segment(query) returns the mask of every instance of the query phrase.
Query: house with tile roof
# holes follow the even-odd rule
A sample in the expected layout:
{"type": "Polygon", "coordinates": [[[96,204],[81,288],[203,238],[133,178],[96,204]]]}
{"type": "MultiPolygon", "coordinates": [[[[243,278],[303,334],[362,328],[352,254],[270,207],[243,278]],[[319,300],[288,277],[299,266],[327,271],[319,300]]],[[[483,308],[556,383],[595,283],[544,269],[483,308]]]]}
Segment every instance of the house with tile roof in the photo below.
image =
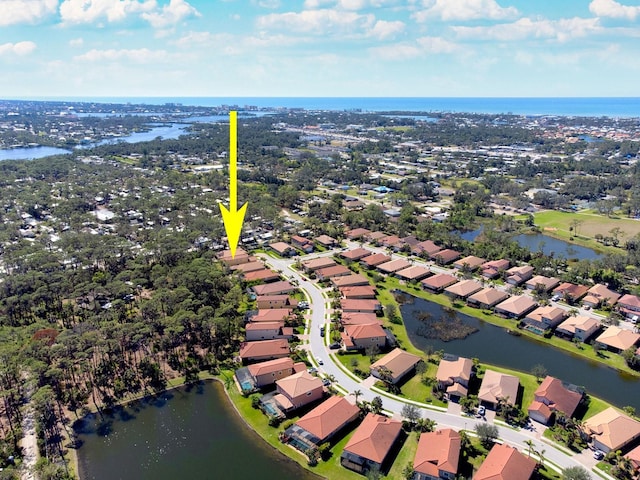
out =
{"type": "Polygon", "coordinates": [[[507,404],[515,405],[518,399],[519,381],[518,377],[512,375],[506,374],[491,370],[486,370],[479,390],[478,397],[481,404],[495,410],[497,407],[500,399],[506,399],[507,404]]]}
{"type": "Polygon", "coordinates": [[[306,365],[302,362],[294,363],[292,359],[287,356],[282,358],[256,363],[236,370],[235,376],[244,394],[249,393],[266,386],[273,385],[279,380],[306,369],[306,365]]]}
{"type": "Polygon", "coordinates": [[[340,302],[340,307],[343,312],[362,313],[376,313],[382,311],[382,306],[378,300],[364,299],[342,299],[340,302]]]}
{"type": "Polygon", "coordinates": [[[402,422],[369,412],[364,420],[344,447],[341,457],[341,463],[344,467],[363,474],[372,469],[385,470],[385,460],[401,436],[402,422]]]}
{"type": "Polygon", "coordinates": [[[294,247],[290,245],[285,242],[274,242],[269,244],[269,248],[275,252],[279,255],[283,257],[290,257],[296,255],[296,251],[294,247]]]}
{"type": "Polygon", "coordinates": [[[369,250],[361,247],[349,250],[340,253],[341,257],[347,260],[354,261],[358,261],[372,254],[373,253],[369,250]]]}
{"type": "Polygon", "coordinates": [[[498,277],[505,271],[510,268],[510,264],[509,260],[503,259],[488,261],[481,265],[481,271],[482,276],[489,279],[493,279],[498,277]]]}
{"type": "Polygon", "coordinates": [[[442,292],[445,288],[458,282],[458,279],[454,276],[450,274],[443,273],[439,273],[424,279],[421,282],[422,287],[427,290],[436,293],[442,292]]]}
{"type": "Polygon", "coordinates": [[[602,284],[596,284],[590,288],[582,301],[583,306],[588,306],[595,308],[603,304],[607,304],[612,306],[617,302],[621,295],[602,284]]]}
{"type": "Polygon", "coordinates": [[[254,282],[267,283],[276,281],[280,279],[279,274],[267,268],[262,268],[264,269],[247,272],[244,272],[242,275],[243,280],[249,283],[254,282]]]}
{"type": "Polygon", "coordinates": [[[438,383],[438,388],[447,392],[450,398],[466,396],[468,391],[469,382],[472,376],[473,370],[473,361],[470,359],[453,355],[445,355],[440,361],[436,375],[436,379],[438,383]]]}
{"type": "Polygon", "coordinates": [[[315,273],[319,281],[325,281],[330,279],[334,277],[348,276],[352,274],[350,269],[342,265],[337,265],[328,267],[316,270],[315,273]]]}
{"type": "Polygon", "coordinates": [[[566,310],[552,305],[546,305],[537,308],[525,316],[524,321],[526,324],[536,328],[533,332],[542,334],[545,330],[554,328],[561,324],[567,316],[568,314],[566,310]]]}
{"type": "Polygon", "coordinates": [[[293,246],[301,250],[306,253],[312,253],[314,250],[314,245],[310,240],[303,237],[299,235],[291,235],[291,242],[293,246]]]}
{"type": "Polygon", "coordinates": [[[571,339],[576,338],[583,342],[585,342],[600,329],[600,323],[597,319],[586,316],[578,315],[576,316],[570,316],[559,325],[558,326],[555,331],[556,335],[567,337],[571,339]]]}
{"type": "Polygon", "coordinates": [[[358,419],[360,412],[359,407],[350,403],[344,397],[332,396],[305,415],[284,431],[285,442],[304,453],[306,453],[324,443],[329,441],[349,425],[358,419]]]}
{"type": "Polygon", "coordinates": [[[605,331],[598,336],[595,340],[600,346],[613,352],[620,353],[636,345],[640,342],[640,334],[615,326],[609,326],[605,331]]]}
{"type": "Polygon", "coordinates": [[[334,238],[325,234],[323,234],[313,239],[323,247],[327,248],[331,248],[336,246],[338,245],[338,241],[334,238]]]}
{"type": "Polygon", "coordinates": [[[400,270],[395,273],[395,276],[402,280],[410,282],[416,282],[421,280],[431,275],[432,271],[428,268],[420,265],[414,265],[407,268],[400,270]]]}
{"type": "Polygon", "coordinates": [[[442,429],[434,432],[425,432],[421,434],[416,452],[414,457],[413,466],[414,474],[411,480],[454,480],[457,476],[460,459],[461,447],[461,438],[459,433],[451,429],[442,429]]]}
{"type": "Polygon", "coordinates": [[[605,410],[585,420],[583,424],[583,432],[588,435],[595,448],[605,452],[620,450],[640,437],[640,422],[620,412],[612,407],[610,407],[605,410]]]}
{"type": "Polygon", "coordinates": [[[386,263],[392,260],[391,256],[387,255],[383,253],[374,253],[370,255],[361,259],[360,262],[361,265],[369,269],[372,269],[384,263],[386,263]]]}
{"type": "Polygon", "coordinates": [[[273,398],[282,412],[289,412],[321,399],[324,394],[324,390],[322,380],[318,377],[310,375],[307,370],[303,371],[276,381],[276,394],[273,398]]]}
{"type": "Polygon", "coordinates": [[[392,274],[396,272],[407,268],[411,266],[410,262],[404,259],[400,258],[400,259],[393,260],[384,263],[377,266],[377,270],[385,274],[392,274]]]}
{"type": "Polygon", "coordinates": [[[376,290],[373,286],[367,285],[360,286],[344,287],[339,289],[341,296],[346,299],[375,299],[376,295],[376,290]]]}
{"type": "Polygon", "coordinates": [[[572,304],[576,303],[586,295],[589,287],[583,285],[579,285],[567,282],[563,282],[555,288],[552,293],[555,295],[561,296],[567,303],[572,304]]]}
{"type": "Polygon", "coordinates": [[[435,262],[440,265],[447,265],[451,263],[460,258],[460,253],[454,250],[450,249],[443,249],[445,250],[440,250],[430,255],[431,260],[435,262]]]}
{"type": "Polygon", "coordinates": [[[537,464],[535,460],[521,453],[516,449],[505,444],[494,444],[486,458],[473,477],[474,480],[531,480],[537,464]]]}
{"type": "Polygon", "coordinates": [[[256,297],[256,306],[260,309],[279,309],[286,308],[291,309],[297,307],[298,301],[290,296],[285,294],[279,295],[263,295],[256,297]]]}
{"type": "Polygon", "coordinates": [[[525,295],[520,295],[518,296],[513,296],[495,306],[495,312],[510,318],[519,319],[535,308],[536,308],[537,304],[533,299],[525,295]]]}
{"type": "Polygon", "coordinates": [[[259,261],[250,261],[250,262],[242,264],[235,265],[231,267],[232,270],[241,273],[248,273],[254,271],[263,270],[265,267],[263,263],[259,261]]]}
{"type": "Polygon", "coordinates": [[[221,252],[218,255],[219,260],[226,264],[228,266],[233,266],[250,262],[250,256],[246,251],[241,248],[237,248],[235,254],[233,258],[230,250],[225,250],[221,252]]]}
{"type": "Polygon", "coordinates": [[[562,381],[554,377],[547,376],[535,391],[534,395],[534,399],[529,406],[528,411],[529,416],[534,420],[548,425],[554,412],[561,412],[571,418],[577,408],[583,400],[585,392],[576,386],[562,381]]]}
{"type": "Polygon", "coordinates": [[[255,313],[248,317],[250,322],[271,322],[275,321],[286,320],[285,321],[293,316],[292,309],[290,308],[277,308],[273,309],[260,309],[255,313]]]}
{"type": "Polygon", "coordinates": [[[370,347],[376,347],[380,349],[384,349],[387,343],[387,335],[384,329],[377,323],[365,324],[346,325],[343,332],[341,332],[341,338],[343,346],[345,350],[365,350],[370,347]]]}
{"type": "Polygon", "coordinates": [[[396,384],[415,369],[416,365],[423,360],[418,356],[405,351],[399,348],[395,348],[395,349],[372,364],[371,363],[370,369],[371,375],[377,378],[381,378],[380,373],[380,369],[386,369],[390,374],[390,379],[391,383],[396,384]]]}
{"type": "Polygon", "coordinates": [[[444,289],[444,293],[454,299],[458,298],[463,300],[475,293],[483,289],[483,287],[481,283],[475,280],[469,279],[463,280],[455,284],[449,286],[444,289]]]}
{"type": "Polygon", "coordinates": [[[247,341],[251,341],[270,340],[282,338],[289,339],[293,338],[294,334],[294,331],[292,327],[285,327],[285,321],[276,321],[274,322],[251,322],[247,324],[245,328],[246,334],[245,336],[247,341]]]}
{"type": "Polygon", "coordinates": [[[459,270],[465,268],[469,271],[474,271],[486,263],[485,259],[472,255],[470,255],[455,261],[453,264],[453,267],[459,270]]]}
{"type": "Polygon", "coordinates": [[[618,298],[617,306],[620,312],[633,322],[636,323],[640,318],[640,297],[633,295],[629,294],[625,294],[619,300],[618,298]]]}
{"type": "Polygon", "coordinates": [[[251,363],[279,358],[288,357],[290,353],[289,345],[287,339],[274,339],[276,340],[255,341],[245,342],[241,343],[240,348],[239,357],[242,359],[243,363],[251,363]]]}
{"type": "Polygon", "coordinates": [[[511,285],[518,286],[530,279],[533,276],[534,268],[528,265],[521,266],[516,266],[506,270],[506,276],[507,274],[506,282],[511,285]]]}
{"type": "Polygon", "coordinates": [[[351,274],[351,275],[340,277],[333,277],[330,282],[336,287],[340,288],[350,286],[369,285],[369,281],[368,278],[360,274],[351,274]]]}
{"type": "Polygon", "coordinates": [[[633,467],[640,472],[640,445],[628,452],[625,456],[627,458],[631,461],[633,467]]]}
{"type": "Polygon", "coordinates": [[[362,238],[366,235],[371,234],[370,230],[363,228],[356,228],[346,232],[346,237],[350,240],[356,240],[362,238]]]}
{"type": "Polygon", "coordinates": [[[352,325],[374,324],[383,325],[382,319],[375,314],[371,313],[357,313],[343,312],[340,321],[343,326],[352,325]]]}
{"type": "Polygon", "coordinates": [[[487,287],[475,293],[467,298],[467,304],[477,308],[490,309],[499,303],[505,300],[509,297],[509,294],[503,291],[491,287],[487,287]]]}
{"type": "Polygon", "coordinates": [[[552,277],[548,277],[541,275],[536,275],[530,279],[525,282],[525,287],[530,290],[538,289],[543,291],[548,292],[552,290],[560,284],[559,278],[552,277]]]}
{"type": "Polygon", "coordinates": [[[441,250],[442,248],[430,240],[426,240],[417,244],[411,248],[412,253],[423,256],[430,257],[434,254],[441,250]]]}
{"type": "Polygon", "coordinates": [[[336,262],[332,258],[328,257],[321,257],[302,262],[302,265],[305,270],[308,273],[324,268],[335,266],[336,262]]]}
{"type": "Polygon", "coordinates": [[[271,295],[287,294],[292,292],[296,289],[290,282],[286,281],[280,281],[261,285],[256,285],[250,288],[256,296],[271,295]]]}

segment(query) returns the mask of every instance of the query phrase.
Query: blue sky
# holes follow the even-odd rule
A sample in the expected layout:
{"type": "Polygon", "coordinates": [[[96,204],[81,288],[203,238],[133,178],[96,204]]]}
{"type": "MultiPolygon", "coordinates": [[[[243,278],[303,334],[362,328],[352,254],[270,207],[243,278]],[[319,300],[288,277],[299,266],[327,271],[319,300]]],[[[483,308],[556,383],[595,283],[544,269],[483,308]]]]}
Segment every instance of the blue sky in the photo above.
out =
{"type": "Polygon", "coordinates": [[[85,96],[523,96],[640,96],[640,0],[176,0],[0,0],[0,97],[85,96]]]}

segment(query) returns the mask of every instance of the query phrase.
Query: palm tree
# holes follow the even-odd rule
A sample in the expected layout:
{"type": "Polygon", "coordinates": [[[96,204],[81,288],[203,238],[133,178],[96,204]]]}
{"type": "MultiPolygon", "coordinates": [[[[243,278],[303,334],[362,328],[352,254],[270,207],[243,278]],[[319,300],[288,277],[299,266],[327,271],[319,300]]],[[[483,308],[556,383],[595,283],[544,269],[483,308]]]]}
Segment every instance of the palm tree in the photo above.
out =
{"type": "Polygon", "coordinates": [[[357,406],[358,404],[358,399],[362,394],[363,393],[360,389],[353,391],[352,393],[355,397],[355,402],[357,406]]]}
{"type": "Polygon", "coordinates": [[[524,442],[526,444],[528,448],[528,456],[531,457],[531,454],[534,446],[534,442],[533,441],[529,439],[524,442]]]}

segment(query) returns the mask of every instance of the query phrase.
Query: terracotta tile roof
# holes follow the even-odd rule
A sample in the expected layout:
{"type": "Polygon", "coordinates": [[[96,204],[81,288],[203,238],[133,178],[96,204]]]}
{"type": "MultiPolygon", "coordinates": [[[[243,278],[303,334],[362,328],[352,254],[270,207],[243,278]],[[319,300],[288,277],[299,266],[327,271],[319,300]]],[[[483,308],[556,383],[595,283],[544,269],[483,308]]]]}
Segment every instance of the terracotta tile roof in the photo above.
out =
{"type": "Polygon", "coordinates": [[[414,265],[396,272],[396,276],[408,280],[420,280],[430,275],[431,273],[430,269],[426,267],[418,265],[414,265]]]}
{"type": "Polygon", "coordinates": [[[383,339],[386,335],[382,327],[378,324],[374,323],[367,324],[349,325],[345,327],[345,332],[351,339],[356,340],[362,340],[370,338],[383,337],[383,339]]]}
{"type": "Polygon", "coordinates": [[[340,253],[340,256],[346,259],[357,261],[373,253],[371,251],[360,247],[340,253]]]}
{"type": "Polygon", "coordinates": [[[570,298],[575,301],[583,297],[588,292],[588,287],[583,285],[578,285],[566,282],[562,283],[553,290],[553,294],[561,294],[566,298],[570,298]]]}
{"type": "Polygon", "coordinates": [[[344,287],[340,288],[341,295],[345,298],[360,298],[364,297],[375,298],[376,291],[374,287],[369,285],[365,285],[361,286],[354,286],[344,287]]]}
{"type": "Polygon", "coordinates": [[[529,415],[536,414],[536,416],[544,418],[544,424],[548,423],[552,416],[553,412],[545,403],[537,401],[538,400],[533,400],[529,406],[528,411],[529,415]]]}
{"type": "Polygon", "coordinates": [[[450,249],[444,249],[430,255],[432,259],[446,264],[451,262],[460,257],[460,253],[454,250],[450,249]]]}
{"type": "Polygon", "coordinates": [[[383,416],[369,413],[354,433],[349,442],[345,445],[344,450],[353,454],[373,461],[379,464],[383,463],[385,459],[399,435],[402,427],[402,422],[383,416]]]}
{"type": "Polygon", "coordinates": [[[393,378],[395,378],[414,367],[418,363],[422,360],[418,355],[411,354],[399,348],[396,348],[389,353],[372,364],[369,369],[373,370],[381,367],[385,367],[390,370],[393,378]]]}
{"type": "Polygon", "coordinates": [[[284,357],[286,358],[281,358],[258,363],[251,365],[247,367],[252,376],[256,377],[262,375],[283,370],[291,369],[293,372],[294,364],[292,359],[288,357],[284,357]]]}
{"type": "Polygon", "coordinates": [[[436,375],[437,380],[442,383],[448,383],[453,382],[454,379],[458,378],[468,382],[471,377],[473,362],[470,358],[459,357],[455,359],[446,359],[444,358],[440,361],[436,375]]]}
{"type": "Polygon", "coordinates": [[[391,257],[382,253],[374,253],[374,254],[367,256],[360,261],[370,267],[374,267],[390,261],[391,261],[391,257]]]}
{"type": "Polygon", "coordinates": [[[265,295],[269,295],[287,293],[293,291],[295,288],[287,281],[281,281],[262,285],[257,285],[251,288],[257,296],[265,295]]]}
{"type": "Polygon", "coordinates": [[[558,278],[552,277],[548,277],[540,275],[536,275],[530,279],[526,282],[526,286],[531,289],[535,289],[538,285],[542,285],[545,291],[548,291],[556,287],[560,283],[558,278]]]}
{"type": "Polygon", "coordinates": [[[536,466],[536,461],[524,455],[512,447],[501,444],[495,444],[474,476],[474,480],[526,480],[530,479],[536,466]]]}
{"type": "Polygon", "coordinates": [[[363,299],[342,299],[340,303],[341,303],[341,308],[345,311],[359,311],[364,313],[369,312],[374,312],[380,310],[381,306],[379,300],[363,299]]]}
{"type": "Polygon", "coordinates": [[[375,313],[366,313],[342,312],[341,323],[346,326],[347,325],[356,325],[376,323],[382,326],[383,323],[381,318],[377,317],[375,313]]]}
{"type": "Polygon", "coordinates": [[[468,298],[468,301],[478,303],[485,305],[492,306],[504,300],[509,297],[509,294],[503,291],[493,288],[489,287],[481,290],[475,293],[468,298]]]}
{"type": "Polygon", "coordinates": [[[269,269],[264,268],[261,270],[252,271],[248,272],[245,272],[243,276],[244,280],[248,282],[259,281],[265,281],[274,280],[279,278],[279,274],[269,269]]]}
{"type": "Polygon", "coordinates": [[[278,330],[284,326],[284,321],[275,321],[273,322],[252,322],[248,323],[245,327],[246,331],[273,330],[278,330]]]}
{"type": "Polygon", "coordinates": [[[249,272],[261,270],[265,268],[264,263],[257,261],[250,262],[243,264],[235,265],[231,266],[231,270],[247,273],[249,272]]]}
{"type": "Polygon", "coordinates": [[[220,253],[218,257],[222,262],[226,263],[230,262],[236,264],[247,263],[249,260],[249,256],[247,252],[241,248],[236,248],[236,254],[234,258],[232,258],[230,250],[225,250],[220,253]]]}
{"type": "Polygon", "coordinates": [[[428,240],[421,242],[414,246],[412,250],[419,253],[426,252],[428,256],[430,256],[437,252],[441,250],[441,248],[431,240],[428,240]]]}
{"type": "Polygon", "coordinates": [[[632,310],[640,310],[640,297],[635,295],[625,294],[617,301],[618,305],[629,308],[632,310]]]}
{"type": "Polygon", "coordinates": [[[604,285],[600,284],[596,284],[588,290],[589,296],[597,298],[599,301],[608,303],[611,305],[615,304],[621,295],[609,289],[604,285]]]}
{"type": "Polygon", "coordinates": [[[356,239],[366,235],[370,233],[370,230],[363,228],[355,228],[357,229],[349,230],[346,234],[347,238],[352,239],[356,239]]]}
{"type": "Polygon", "coordinates": [[[269,247],[274,250],[279,254],[283,254],[290,250],[294,250],[292,246],[284,242],[276,242],[269,244],[269,247]]]}
{"type": "Polygon", "coordinates": [[[457,282],[458,281],[456,277],[452,275],[443,273],[439,273],[421,281],[422,284],[429,288],[434,289],[441,289],[457,282]]]}
{"type": "Polygon", "coordinates": [[[587,332],[598,327],[601,323],[596,319],[591,317],[578,315],[577,316],[568,318],[560,324],[557,328],[558,330],[562,330],[570,333],[575,335],[577,328],[587,332]]]}
{"type": "Polygon", "coordinates": [[[360,274],[353,274],[346,276],[338,277],[334,277],[330,280],[335,286],[339,287],[363,285],[368,285],[370,281],[366,277],[360,274]]]}
{"type": "Polygon", "coordinates": [[[550,305],[546,305],[537,308],[531,312],[527,314],[526,318],[538,322],[543,323],[545,318],[548,319],[552,323],[559,322],[566,317],[567,313],[564,309],[550,305]]]}
{"type": "Polygon", "coordinates": [[[636,438],[640,437],[640,422],[618,411],[612,407],[610,407],[588,419],[584,423],[584,429],[602,444],[612,450],[618,450],[636,438]]]}
{"type": "Polygon", "coordinates": [[[461,268],[466,264],[468,268],[473,269],[477,268],[486,263],[486,260],[482,258],[475,256],[471,255],[458,260],[452,265],[457,268],[461,268]]]}
{"type": "Polygon", "coordinates": [[[497,404],[499,398],[508,398],[507,403],[514,405],[517,399],[519,384],[519,379],[515,376],[497,372],[492,370],[486,370],[479,391],[478,396],[479,400],[497,404]]]}
{"type": "Polygon", "coordinates": [[[316,272],[319,278],[326,279],[338,276],[344,276],[349,275],[352,273],[350,269],[342,265],[336,265],[332,266],[319,269],[316,272]]]}
{"type": "Polygon", "coordinates": [[[350,403],[343,397],[333,396],[312,410],[297,421],[296,424],[317,438],[322,441],[333,434],[339,429],[359,416],[359,407],[350,403]]]}
{"type": "Polygon", "coordinates": [[[322,380],[318,377],[313,376],[305,370],[303,371],[277,381],[276,384],[279,390],[290,398],[296,398],[318,388],[322,388],[322,380]]]}
{"type": "Polygon", "coordinates": [[[332,266],[336,265],[336,262],[332,258],[328,257],[322,257],[302,262],[302,265],[309,270],[315,271],[315,270],[332,266]]]}
{"type": "Polygon", "coordinates": [[[251,318],[251,322],[267,322],[276,321],[280,320],[285,319],[291,315],[292,310],[287,308],[282,308],[280,309],[264,309],[258,310],[258,313],[251,318]]]}
{"type": "Polygon", "coordinates": [[[365,235],[366,239],[371,242],[374,241],[387,237],[387,234],[381,231],[375,231],[365,235]]]}
{"type": "Polygon", "coordinates": [[[635,467],[636,469],[640,470],[640,446],[638,446],[625,455],[632,463],[635,467]]]}
{"type": "Polygon", "coordinates": [[[323,234],[315,238],[315,241],[325,246],[330,246],[338,242],[337,241],[337,240],[332,237],[325,234],[323,234]]]}
{"type": "Polygon", "coordinates": [[[376,267],[383,272],[388,273],[393,273],[411,266],[410,262],[406,260],[402,259],[398,259],[383,263],[376,267]]]}
{"type": "Polygon", "coordinates": [[[288,341],[285,339],[278,339],[274,340],[270,340],[249,342],[243,342],[240,347],[240,357],[245,359],[274,356],[288,356],[290,352],[288,341]]]}
{"type": "Polygon", "coordinates": [[[509,313],[516,316],[520,316],[526,313],[536,307],[536,302],[529,297],[524,295],[514,296],[496,305],[496,309],[509,313]]]}
{"type": "Polygon", "coordinates": [[[508,269],[510,266],[509,260],[503,259],[498,260],[494,260],[485,262],[481,267],[483,271],[483,276],[486,272],[486,274],[496,274],[500,271],[508,269]]]}
{"type": "Polygon", "coordinates": [[[603,333],[596,338],[597,343],[598,342],[623,351],[632,347],[640,341],[640,334],[637,334],[629,330],[622,329],[616,326],[609,326],[603,333]]]}
{"type": "Polygon", "coordinates": [[[455,284],[445,288],[445,292],[462,297],[466,297],[474,293],[479,291],[483,288],[481,283],[475,280],[467,279],[469,280],[463,280],[455,284]]]}
{"type": "Polygon", "coordinates": [[[451,429],[444,429],[433,432],[426,432],[421,434],[414,459],[413,466],[415,471],[427,475],[440,479],[439,471],[446,471],[454,476],[457,474],[461,447],[461,438],[458,432],[451,429]]]}
{"type": "Polygon", "coordinates": [[[552,409],[558,411],[562,412],[568,416],[572,416],[582,399],[583,395],[576,390],[576,387],[571,387],[560,380],[551,376],[547,376],[535,391],[534,396],[542,401],[552,409]]]}

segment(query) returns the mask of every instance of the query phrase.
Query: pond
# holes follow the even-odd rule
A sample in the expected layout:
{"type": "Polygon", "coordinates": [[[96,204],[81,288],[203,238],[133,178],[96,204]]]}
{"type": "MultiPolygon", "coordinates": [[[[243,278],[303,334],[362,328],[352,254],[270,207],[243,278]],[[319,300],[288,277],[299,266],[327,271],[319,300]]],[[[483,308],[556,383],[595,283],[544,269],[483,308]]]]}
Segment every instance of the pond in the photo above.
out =
{"type": "MultiPolygon", "coordinates": [[[[507,333],[505,329],[464,314],[456,312],[459,319],[479,330],[464,339],[445,342],[433,339],[428,339],[420,335],[422,324],[418,317],[425,312],[433,317],[447,317],[443,307],[433,302],[410,296],[414,302],[401,305],[401,311],[410,341],[416,347],[424,350],[427,345],[433,346],[435,350],[443,350],[448,353],[464,356],[470,358],[477,357],[482,362],[528,372],[537,364],[544,365],[549,374],[571,383],[585,387],[587,392],[604,399],[620,407],[631,405],[640,411],[640,379],[624,374],[600,364],[552,347],[526,336],[515,336],[507,333]]],[[[584,348],[591,348],[588,344],[584,348]]]]}
{"type": "Polygon", "coordinates": [[[74,427],[83,443],[78,452],[79,474],[81,480],[129,480],[152,479],[156,480],[224,478],[230,480],[257,478],[272,480],[291,478],[310,480],[319,478],[272,448],[243,422],[226,396],[221,385],[217,383],[205,383],[191,389],[182,388],[169,391],[159,396],[140,401],[118,410],[102,422],[97,415],[86,417],[74,427]]]}
{"type": "Polygon", "coordinates": [[[586,247],[572,244],[568,242],[538,233],[539,234],[521,234],[513,237],[514,241],[518,242],[519,245],[528,249],[532,252],[542,251],[546,255],[554,254],[556,257],[561,256],[567,259],[590,260],[601,259],[601,255],[594,250],[586,247]]]}
{"type": "Polygon", "coordinates": [[[7,160],[27,160],[43,158],[48,156],[71,153],[70,150],[60,148],[45,146],[35,146],[35,147],[0,149],[0,161],[7,160]]]}

